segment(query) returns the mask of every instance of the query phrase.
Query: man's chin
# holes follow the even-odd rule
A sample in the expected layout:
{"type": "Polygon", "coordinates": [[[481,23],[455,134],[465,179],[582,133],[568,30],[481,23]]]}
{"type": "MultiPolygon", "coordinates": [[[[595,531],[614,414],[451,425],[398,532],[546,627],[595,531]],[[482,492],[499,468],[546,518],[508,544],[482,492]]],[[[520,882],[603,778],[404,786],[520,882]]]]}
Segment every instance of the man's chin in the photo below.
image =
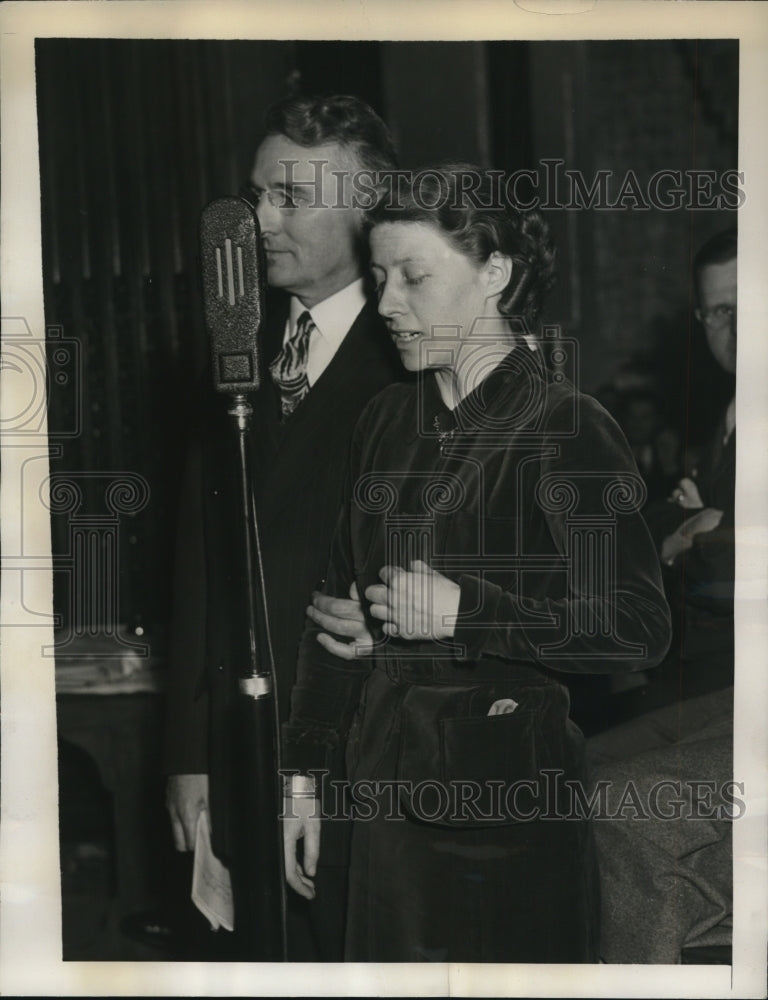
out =
{"type": "Polygon", "coordinates": [[[279,261],[267,263],[267,283],[272,287],[285,288],[291,285],[291,273],[289,268],[283,262],[279,261]]]}
{"type": "Polygon", "coordinates": [[[736,351],[734,349],[721,352],[717,359],[721,367],[729,374],[734,375],[736,372],[737,364],[736,351]]]}

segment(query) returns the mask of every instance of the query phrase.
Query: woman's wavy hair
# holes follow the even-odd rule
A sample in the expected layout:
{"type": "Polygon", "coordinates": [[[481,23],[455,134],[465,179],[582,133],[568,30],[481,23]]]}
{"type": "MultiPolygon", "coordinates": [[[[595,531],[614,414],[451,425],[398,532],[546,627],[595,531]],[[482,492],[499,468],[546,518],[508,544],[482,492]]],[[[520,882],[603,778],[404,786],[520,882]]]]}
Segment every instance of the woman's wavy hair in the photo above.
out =
{"type": "Polygon", "coordinates": [[[366,213],[366,224],[369,229],[386,222],[420,222],[435,226],[457,250],[479,264],[485,263],[493,252],[500,252],[513,260],[512,276],[500,299],[499,310],[514,330],[522,324],[522,332],[536,333],[543,300],[554,283],[556,272],[556,253],[547,222],[539,211],[522,209],[509,201],[503,189],[503,174],[466,163],[445,163],[413,173],[400,172],[396,190],[393,184],[379,190],[377,200],[366,213]]]}

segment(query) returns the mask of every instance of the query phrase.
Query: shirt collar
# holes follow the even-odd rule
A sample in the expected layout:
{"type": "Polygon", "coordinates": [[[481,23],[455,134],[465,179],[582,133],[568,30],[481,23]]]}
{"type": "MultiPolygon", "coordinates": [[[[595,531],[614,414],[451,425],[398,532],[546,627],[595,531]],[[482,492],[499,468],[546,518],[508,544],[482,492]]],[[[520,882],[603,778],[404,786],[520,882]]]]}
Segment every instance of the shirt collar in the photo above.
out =
{"type": "MultiPolygon", "coordinates": [[[[321,337],[331,342],[340,342],[346,335],[366,302],[363,278],[359,278],[321,302],[315,304],[309,311],[313,321],[321,337]]],[[[306,308],[297,297],[292,296],[290,301],[289,320],[289,329],[294,331],[296,323],[306,308]]]]}

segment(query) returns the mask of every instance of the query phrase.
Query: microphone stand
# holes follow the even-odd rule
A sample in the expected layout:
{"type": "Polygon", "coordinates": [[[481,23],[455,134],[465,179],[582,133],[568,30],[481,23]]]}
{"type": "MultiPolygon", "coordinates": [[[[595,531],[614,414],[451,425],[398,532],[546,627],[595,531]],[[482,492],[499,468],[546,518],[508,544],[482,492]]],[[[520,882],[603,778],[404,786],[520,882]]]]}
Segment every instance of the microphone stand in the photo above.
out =
{"type": "Polygon", "coordinates": [[[232,832],[232,882],[235,922],[235,948],[241,961],[280,961],[286,959],[286,899],[281,813],[279,714],[252,474],[250,433],[253,412],[247,394],[259,388],[259,371],[257,334],[263,320],[263,276],[265,269],[260,246],[259,225],[253,206],[242,198],[228,197],[214,200],[202,211],[200,227],[202,275],[207,328],[210,335],[214,387],[229,396],[227,411],[233,433],[225,436],[236,451],[231,457],[236,469],[236,494],[227,496],[225,532],[234,543],[227,555],[232,571],[231,613],[221,627],[229,628],[230,675],[225,679],[229,731],[223,735],[234,751],[231,763],[231,797],[227,804],[232,832]]]}
{"type": "Polygon", "coordinates": [[[233,555],[242,554],[235,578],[236,609],[240,612],[232,638],[234,662],[240,665],[234,722],[236,770],[233,801],[238,821],[236,876],[233,880],[236,936],[250,961],[285,961],[287,948],[285,915],[286,897],[281,823],[279,819],[281,808],[279,725],[273,675],[257,514],[254,499],[249,437],[253,410],[245,394],[232,396],[228,408],[237,445],[237,496],[240,545],[235,545],[233,555]],[[261,651],[266,645],[267,665],[263,664],[261,651]]]}

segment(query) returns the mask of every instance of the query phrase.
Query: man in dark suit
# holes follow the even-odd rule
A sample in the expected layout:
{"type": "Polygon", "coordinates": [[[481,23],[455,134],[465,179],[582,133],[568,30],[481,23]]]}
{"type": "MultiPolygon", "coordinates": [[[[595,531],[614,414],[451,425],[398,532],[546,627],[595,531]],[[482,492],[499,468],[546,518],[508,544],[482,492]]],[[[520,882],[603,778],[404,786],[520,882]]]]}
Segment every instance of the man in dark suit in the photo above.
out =
{"type": "MultiPolygon", "coordinates": [[[[671,699],[687,698],[730,687],[733,683],[733,604],[735,565],[735,539],[734,535],[736,438],[735,395],[721,414],[711,438],[690,476],[682,479],[661,511],[649,513],[652,531],[661,541],[660,548],[670,605],[679,609],[682,626],[678,655],[670,656],[658,675],[660,694],[671,699]]],[[[698,303],[695,314],[702,326],[711,353],[726,375],[735,376],[737,335],[737,234],[735,229],[718,233],[700,248],[694,260],[694,274],[698,303]]]]}
{"type": "MultiPolygon", "coordinates": [[[[729,962],[732,928],[732,820],[738,800],[727,801],[722,791],[733,777],[734,598],[735,575],[735,396],[721,415],[710,442],[691,476],[681,480],[664,509],[654,511],[670,604],[677,606],[682,622],[681,636],[660,670],[659,682],[650,688],[644,703],[654,710],[594,737],[587,743],[593,782],[604,781],[610,789],[607,811],[611,813],[629,780],[634,784],[636,801],[659,803],[658,790],[676,783],[679,791],[671,814],[668,803],[634,816],[623,816],[594,824],[601,874],[601,959],[612,963],[675,963],[683,960],[708,961],[705,946],[716,963],[729,962]],[[703,811],[700,790],[705,785],[715,791],[703,811]]],[[[714,235],[698,252],[693,263],[698,304],[695,314],[702,326],[710,350],[724,372],[735,376],[737,343],[737,234],[735,228],[714,235]]]]}
{"type": "MultiPolygon", "coordinates": [[[[385,125],[367,105],[352,97],[333,96],[321,99],[288,99],[268,112],[265,138],[257,150],[250,186],[261,228],[272,295],[261,340],[262,379],[253,401],[254,475],[270,633],[276,667],[280,720],[286,719],[306,607],[324,577],[332,534],[340,504],[351,433],[364,404],[386,385],[401,376],[402,369],[364,286],[365,260],[361,209],[352,203],[352,173],[391,170],[395,164],[393,146],[385,125]]],[[[200,431],[193,438],[182,495],[166,742],[167,801],[177,850],[192,850],[199,811],[208,808],[214,853],[229,862],[238,809],[231,799],[232,746],[226,720],[232,696],[227,609],[230,597],[226,551],[232,471],[222,460],[221,402],[201,410],[200,431]]],[[[328,883],[318,902],[293,898],[289,904],[289,958],[296,960],[341,960],[343,940],[345,842],[338,835],[328,868],[317,876],[328,883]]]]}

